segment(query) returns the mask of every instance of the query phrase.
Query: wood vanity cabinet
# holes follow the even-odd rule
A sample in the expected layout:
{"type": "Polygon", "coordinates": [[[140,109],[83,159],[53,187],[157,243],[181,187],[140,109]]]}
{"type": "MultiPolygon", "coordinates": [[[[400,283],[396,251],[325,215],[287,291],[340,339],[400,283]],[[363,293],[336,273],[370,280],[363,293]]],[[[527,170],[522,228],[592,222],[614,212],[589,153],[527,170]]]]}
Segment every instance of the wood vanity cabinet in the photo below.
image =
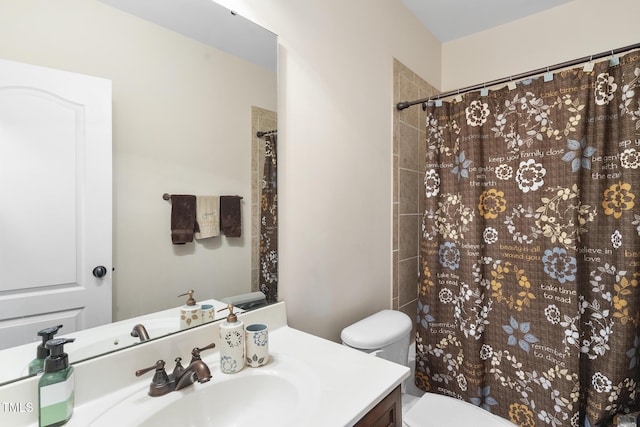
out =
{"type": "Polygon", "coordinates": [[[401,427],[402,423],[402,411],[401,390],[401,386],[398,386],[390,393],[377,405],[355,424],[356,427],[401,427]]]}

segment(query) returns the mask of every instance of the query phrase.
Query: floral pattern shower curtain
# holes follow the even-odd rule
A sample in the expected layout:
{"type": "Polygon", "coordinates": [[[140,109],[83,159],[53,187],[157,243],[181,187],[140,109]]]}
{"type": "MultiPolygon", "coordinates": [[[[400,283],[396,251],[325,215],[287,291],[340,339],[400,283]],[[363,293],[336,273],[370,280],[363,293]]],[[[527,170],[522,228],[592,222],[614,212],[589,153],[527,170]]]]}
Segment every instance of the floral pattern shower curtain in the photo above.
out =
{"type": "Polygon", "coordinates": [[[267,302],[277,302],[278,266],[277,209],[277,134],[273,133],[265,136],[265,158],[261,194],[260,247],[259,245],[260,258],[259,273],[260,289],[266,296],[267,302]]]}
{"type": "Polygon", "coordinates": [[[640,130],[640,53],[636,51],[619,58],[619,63],[597,62],[589,73],[582,67],[556,73],[551,82],[543,76],[486,94],[470,93],[460,101],[427,108],[427,146],[417,337],[416,384],[424,390],[463,399],[522,426],[604,426],[615,412],[638,404],[640,376],[640,130]]]}

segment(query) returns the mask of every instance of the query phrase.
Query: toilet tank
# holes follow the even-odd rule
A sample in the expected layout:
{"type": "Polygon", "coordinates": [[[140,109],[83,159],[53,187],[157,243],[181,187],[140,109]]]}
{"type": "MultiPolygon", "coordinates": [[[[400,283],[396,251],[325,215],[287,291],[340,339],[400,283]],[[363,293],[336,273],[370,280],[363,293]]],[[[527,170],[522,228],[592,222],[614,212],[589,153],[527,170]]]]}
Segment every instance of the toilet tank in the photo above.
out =
{"type": "Polygon", "coordinates": [[[411,319],[404,312],[386,309],[378,312],[343,329],[341,335],[342,344],[363,351],[402,365],[407,366],[408,362],[408,355],[412,325],[411,319]]]}

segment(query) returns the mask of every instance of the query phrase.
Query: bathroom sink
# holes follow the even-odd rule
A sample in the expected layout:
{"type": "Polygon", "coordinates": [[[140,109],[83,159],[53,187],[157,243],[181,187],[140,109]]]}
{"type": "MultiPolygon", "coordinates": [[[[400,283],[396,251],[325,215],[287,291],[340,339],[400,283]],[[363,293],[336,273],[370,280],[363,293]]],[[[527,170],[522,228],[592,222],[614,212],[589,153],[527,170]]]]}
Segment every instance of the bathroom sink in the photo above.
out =
{"type": "MultiPolygon", "coordinates": [[[[70,362],[76,362],[91,357],[141,343],[139,339],[130,335],[132,328],[136,324],[119,322],[119,325],[107,325],[100,329],[99,333],[87,333],[86,331],[70,334],[67,336],[77,338],[74,342],[65,346],[65,350],[69,355],[70,362]]],[[[149,319],[142,322],[149,335],[150,339],[156,338],[179,330],[179,320],[172,318],[159,318],[157,319],[149,319]]]]}
{"type": "Polygon", "coordinates": [[[139,340],[128,335],[130,334],[120,333],[118,334],[111,334],[105,337],[97,339],[78,339],[73,343],[68,344],[65,350],[68,353],[70,362],[76,362],[93,356],[96,354],[102,354],[132,345],[136,344],[139,340]]]}
{"type": "Polygon", "coordinates": [[[286,415],[294,415],[289,412],[300,404],[300,393],[292,383],[282,378],[271,375],[250,375],[198,389],[192,389],[181,398],[165,406],[142,422],[140,427],[165,425],[188,426],[252,426],[282,425],[286,425],[286,415]]]}
{"type": "Polygon", "coordinates": [[[305,424],[304,420],[318,398],[318,378],[306,365],[288,359],[284,364],[281,356],[272,354],[272,360],[262,368],[246,368],[235,374],[221,374],[216,358],[220,356],[216,354],[207,360],[213,376],[210,381],[202,384],[196,383],[181,390],[172,392],[160,397],[147,396],[148,382],[144,382],[144,388],[139,387],[130,395],[111,407],[90,424],[95,427],[116,425],[123,426],[147,426],[174,425],[184,427],[224,426],[244,427],[296,426],[305,424]]]}

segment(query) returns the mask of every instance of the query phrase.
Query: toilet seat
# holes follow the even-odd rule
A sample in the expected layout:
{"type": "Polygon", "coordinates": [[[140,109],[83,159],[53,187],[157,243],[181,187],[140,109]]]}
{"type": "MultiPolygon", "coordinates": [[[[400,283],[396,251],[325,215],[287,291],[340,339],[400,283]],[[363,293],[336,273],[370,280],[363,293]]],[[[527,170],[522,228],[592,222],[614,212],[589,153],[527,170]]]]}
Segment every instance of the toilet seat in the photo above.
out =
{"type": "Polygon", "coordinates": [[[406,414],[403,414],[403,424],[408,427],[467,427],[471,426],[478,427],[517,427],[508,421],[474,405],[455,398],[433,393],[425,393],[412,407],[406,414]]]}

